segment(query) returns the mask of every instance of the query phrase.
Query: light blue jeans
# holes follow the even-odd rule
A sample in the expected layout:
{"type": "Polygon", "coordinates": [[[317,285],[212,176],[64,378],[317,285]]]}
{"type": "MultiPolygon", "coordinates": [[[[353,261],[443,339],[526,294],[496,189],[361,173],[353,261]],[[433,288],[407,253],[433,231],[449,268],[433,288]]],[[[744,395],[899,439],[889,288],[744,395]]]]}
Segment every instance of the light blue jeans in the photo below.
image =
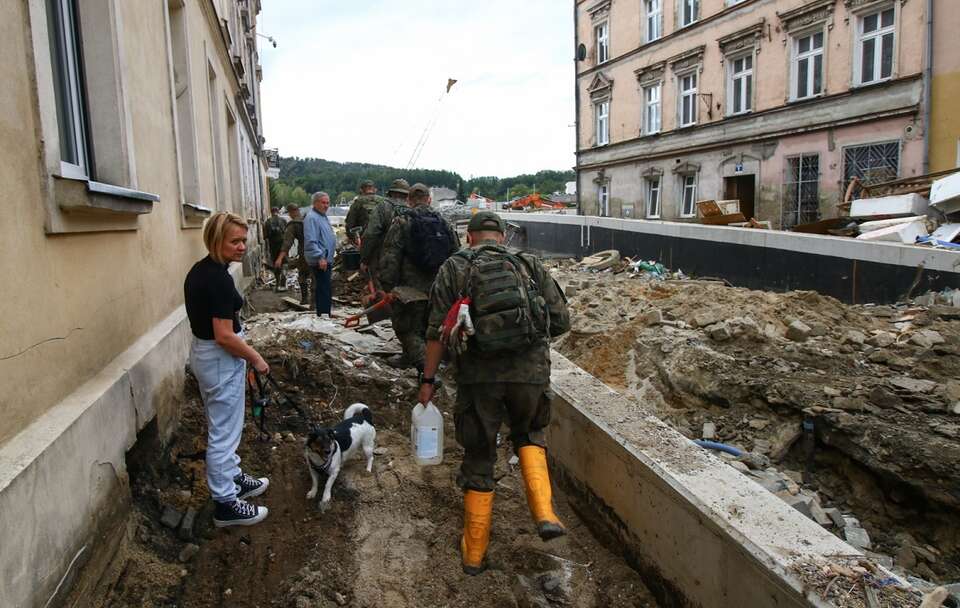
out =
{"type": "Polygon", "coordinates": [[[207,482],[212,498],[219,502],[233,502],[238,492],[233,479],[240,474],[240,458],[236,453],[242,434],[245,410],[245,383],[246,361],[230,354],[212,340],[204,340],[193,337],[190,355],[190,366],[197,379],[205,408],[208,426],[208,436],[206,452],[206,468],[207,482]]]}

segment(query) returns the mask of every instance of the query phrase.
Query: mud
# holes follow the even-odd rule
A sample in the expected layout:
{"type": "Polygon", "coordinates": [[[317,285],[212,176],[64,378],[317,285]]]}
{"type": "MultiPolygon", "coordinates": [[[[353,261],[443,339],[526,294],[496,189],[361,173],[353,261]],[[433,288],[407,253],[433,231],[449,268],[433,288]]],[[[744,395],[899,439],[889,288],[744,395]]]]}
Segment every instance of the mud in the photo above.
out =
{"type": "MultiPolygon", "coordinates": [[[[793,490],[816,496],[823,507],[836,507],[859,521],[873,541],[870,550],[892,557],[896,570],[930,581],[950,583],[960,580],[960,424],[960,326],[958,310],[907,303],[899,306],[850,306],[812,292],[769,293],[734,288],[717,281],[635,274],[620,266],[603,273],[583,272],[567,261],[554,265],[562,286],[568,291],[574,316],[574,331],[557,341],[559,350],[602,381],[635,401],[638,411],[652,412],[691,439],[708,438],[727,443],[762,457],[758,472],[736,463],[746,474],[783,473],[793,490]],[[798,320],[810,331],[804,336],[793,334],[789,327],[798,320]],[[804,420],[813,428],[807,437],[801,431],[804,420]]],[[[843,538],[842,528],[830,527],[843,538]]]]}
{"type": "MultiPolygon", "coordinates": [[[[248,528],[213,529],[211,506],[204,479],[205,419],[193,382],[189,382],[179,430],[165,453],[144,449],[130,455],[134,509],[128,539],[115,560],[113,579],[104,582],[90,606],[293,606],[298,608],[344,606],[389,608],[449,606],[592,606],[635,607],[656,605],[636,572],[594,537],[572,509],[565,493],[557,488],[554,502],[570,534],[547,544],[539,540],[530,519],[518,466],[510,464],[510,446],[501,444],[488,573],[469,578],[460,571],[458,542],[462,524],[462,496],[453,479],[462,453],[454,441],[451,412],[453,388],[449,377],[437,400],[446,420],[443,464],[421,469],[410,460],[408,436],[409,413],[416,391],[414,372],[389,368],[373,350],[384,355],[397,349],[387,327],[368,332],[359,347],[343,340],[354,338],[289,327],[309,327],[314,315],[291,313],[261,314],[247,321],[248,336],[271,364],[281,384],[315,420],[331,424],[352,401],[370,404],[378,431],[373,474],[366,473],[360,458],[347,465],[334,487],[332,506],[324,513],[304,497],[311,483],[301,450],[307,423],[291,410],[278,404],[269,406],[265,435],[248,418],[240,451],[244,471],[271,478],[269,491],[253,501],[268,506],[271,514],[262,524],[248,528]],[[200,550],[184,563],[179,559],[188,543],[159,523],[163,505],[199,510],[194,540],[200,550]]],[[[349,311],[338,311],[339,321],[349,311]]]]}

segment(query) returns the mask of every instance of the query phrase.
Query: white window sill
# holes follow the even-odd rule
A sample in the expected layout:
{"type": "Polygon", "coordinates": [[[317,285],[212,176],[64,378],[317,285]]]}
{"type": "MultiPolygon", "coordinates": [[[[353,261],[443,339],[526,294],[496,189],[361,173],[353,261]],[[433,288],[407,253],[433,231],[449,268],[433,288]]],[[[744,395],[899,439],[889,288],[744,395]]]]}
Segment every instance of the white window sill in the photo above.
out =
{"type": "Polygon", "coordinates": [[[159,195],[102,183],[86,179],[75,179],[54,175],[52,179],[51,195],[49,199],[47,229],[48,233],[92,232],[103,231],[136,230],[138,226],[137,217],[153,212],[154,206],[160,199],[159,195]]]}
{"type": "Polygon", "coordinates": [[[856,89],[868,88],[869,87],[879,85],[893,80],[893,76],[881,79],[879,79],[867,82],[854,83],[851,88],[856,89]]]}
{"type": "Polygon", "coordinates": [[[660,214],[655,216],[645,216],[644,220],[645,219],[650,220],[660,220],[661,218],[660,214]]]}
{"type": "Polygon", "coordinates": [[[787,103],[790,104],[808,101],[824,97],[825,93],[819,93],[819,94],[808,96],[801,98],[792,98],[788,99],[787,103]]]}
{"type": "Polygon", "coordinates": [[[726,118],[732,118],[741,116],[745,116],[749,115],[753,113],[753,109],[748,109],[750,110],[747,110],[735,113],[731,113],[726,115],[726,118]]]}
{"type": "Polygon", "coordinates": [[[697,123],[690,123],[688,124],[682,124],[678,126],[678,129],[683,129],[697,126],[697,123]]]}

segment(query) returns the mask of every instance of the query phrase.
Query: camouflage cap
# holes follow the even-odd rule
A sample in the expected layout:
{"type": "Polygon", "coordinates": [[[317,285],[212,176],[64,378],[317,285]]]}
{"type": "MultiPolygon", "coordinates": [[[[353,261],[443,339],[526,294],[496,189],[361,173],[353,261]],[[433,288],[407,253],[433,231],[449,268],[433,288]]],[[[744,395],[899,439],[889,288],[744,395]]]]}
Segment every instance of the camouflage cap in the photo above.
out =
{"type": "Polygon", "coordinates": [[[410,184],[405,180],[401,178],[393,180],[388,190],[388,193],[395,192],[405,194],[409,194],[410,188],[410,184]]]}
{"type": "Polygon", "coordinates": [[[417,183],[410,187],[409,191],[409,195],[413,196],[416,194],[425,195],[429,196],[430,192],[429,187],[421,183],[417,183]]]}
{"type": "Polygon", "coordinates": [[[468,232],[488,231],[497,231],[501,233],[505,233],[505,224],[502,218],[494,212],[490,211],[479,211],[471,217],[467,229],[468,232]]]}
{"type": "Polygon", "coordinates": [[[376,187],[374,182],[372,180],[367,179],[363,180],[359,183],[359,189],[361,189],[371,187],[376,187]]]}

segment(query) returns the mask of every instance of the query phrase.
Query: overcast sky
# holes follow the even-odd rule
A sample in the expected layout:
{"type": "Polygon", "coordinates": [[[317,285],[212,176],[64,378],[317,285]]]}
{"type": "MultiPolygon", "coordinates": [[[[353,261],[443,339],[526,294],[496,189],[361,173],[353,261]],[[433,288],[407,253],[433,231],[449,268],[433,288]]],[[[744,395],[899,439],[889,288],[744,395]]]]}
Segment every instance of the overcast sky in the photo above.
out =
{"type": "Polygon", "coordinates": [[[405,167],[424,129],[433,118],[437,120],[416,167],[455,170],[465,177],[489,175],[504,177],[546,169],[568,169],[574,164],[573,39],[572,9],[569,2],[556,0],[266,0],[258,24],[259,31],[277,39],[277,48],[260,38],[264,127],[268,147],[278,147],[281,155],[376,163],[405,167]],[[439,103],[449,77],[460,80],[439,103]]]}

